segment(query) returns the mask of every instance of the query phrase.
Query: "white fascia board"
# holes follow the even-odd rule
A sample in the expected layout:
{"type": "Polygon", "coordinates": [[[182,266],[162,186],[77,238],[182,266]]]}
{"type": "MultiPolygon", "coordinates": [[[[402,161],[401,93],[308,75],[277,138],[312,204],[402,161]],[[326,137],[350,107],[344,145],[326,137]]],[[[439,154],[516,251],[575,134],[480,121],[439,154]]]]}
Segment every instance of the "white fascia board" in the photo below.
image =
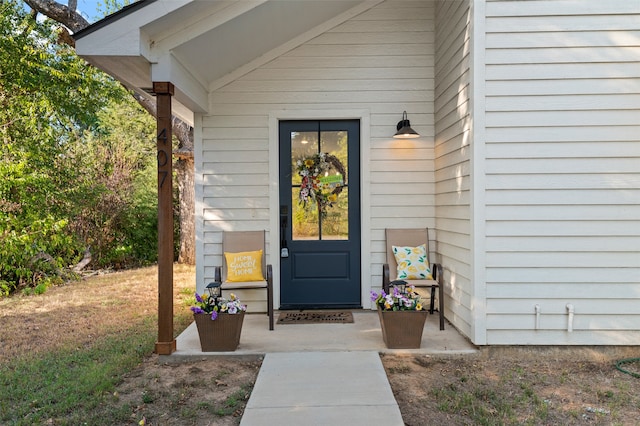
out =
{"type": "Polygon", "coordinates": [[[108,27],[109,31],[102,29],[91,33],[77,40],[75,48],[78,55],[82,57],[103,56],[140,56],[140,33],[138,28],[124,27],[121,21],[116,21],[108,27]],[[114,31],[111,31],[113,25],[114,31]]]}
{"type": "Polygon", "coordinates": [[[192,111],[204,113],[208,112],[208,93],[205,87],[171,54],[168,54],[159,59],[157,63],[152,64],[151,71],[151,80],[154,82],[171,82],[175,88],[174,98],[192,111]]]}
{"type": "Polygon", "coordinates": [[[141,37],[140,28],[179,8],[195,0],[157,0],[149,5],[113,21],[102,27],[82,37],[76,41],[76,52],[81,56],[109,55],[122,56],[138,56],[142,54],[141,37]]]}

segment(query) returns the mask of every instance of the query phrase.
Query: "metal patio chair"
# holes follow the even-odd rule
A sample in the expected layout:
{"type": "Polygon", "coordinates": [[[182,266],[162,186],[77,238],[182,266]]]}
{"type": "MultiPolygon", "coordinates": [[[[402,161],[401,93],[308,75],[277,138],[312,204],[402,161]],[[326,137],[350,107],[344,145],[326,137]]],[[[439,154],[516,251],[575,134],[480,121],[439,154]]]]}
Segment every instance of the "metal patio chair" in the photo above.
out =
{"type": "Polygon", "coordinates": [[[222,283],[221,288],[222,292],[235,290],[254,289],[262,288],[266,289],[267,295],[267,313],[269,317],[269,330],[274,330],[273,288],[273,273],[271,264],[266,264],[265,243],[265,231],[236,231],[230,232],[224,231],[222,244],[223,254],[223,266],[215,266],[215,281],[222,283]],[[229,267],[226,254],[230,254],[244,252],[256,252],[262,250],[261,262],[262,272],[260,279],[253,279],[245,281],[229,281],[229,267]]]}
{"type": "MultiPolygon", "coordinates": [[[[429,255],[429,236],[427,227],[417,229],[385,229],[386,247],[386,262],[383,266],[383,289],[388,295],[392,281],[399,279],[396,258],[393,251],[393,247],[417,247],[424,244],[426,248],[427,263],[432,260],[429,255]]],[[[440,330],[444,330],[444,298],[442,282],[442,265],[433,262],[430,266],[432,279],[408,279],[400,278],[409,285],[413,285],[419,295],[425,296],[421,289],[430,289],[429,297],[430,301],[429,311],[432,315],[436,311],[435,304],[435,300],[436,290],[438,290],[438,306],[437,310],[439,314],[440,330]]]]}

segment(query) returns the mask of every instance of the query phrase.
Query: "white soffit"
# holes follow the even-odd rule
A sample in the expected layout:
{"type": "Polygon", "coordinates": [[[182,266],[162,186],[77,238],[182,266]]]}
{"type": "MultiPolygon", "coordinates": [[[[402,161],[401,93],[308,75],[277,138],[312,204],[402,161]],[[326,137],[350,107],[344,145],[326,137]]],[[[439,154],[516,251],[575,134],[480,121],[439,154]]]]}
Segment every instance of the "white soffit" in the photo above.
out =
{"type": "Polygon", "coordinates": [[[76,51],[81,56],[138,91],[149,90],[153,81],[171,81],[176,87],[175,100],[193,112],[204,112],[208,109],[207,92],[213,83],[286,44],[337,18],[351,10],[361,11],[383,0],[155,0],[134,4],[129,12],[108,17],[80,33],[76,41],[76,51]]]}
{"type": "Polygon", "coordinates": [[[185,43],[175,46],[171,52],[182,62],[188,64],[196,77],[206,86],[270,51],[357,5],[360,1],[296,0],[269,0],[197,36],[185,43]]]}

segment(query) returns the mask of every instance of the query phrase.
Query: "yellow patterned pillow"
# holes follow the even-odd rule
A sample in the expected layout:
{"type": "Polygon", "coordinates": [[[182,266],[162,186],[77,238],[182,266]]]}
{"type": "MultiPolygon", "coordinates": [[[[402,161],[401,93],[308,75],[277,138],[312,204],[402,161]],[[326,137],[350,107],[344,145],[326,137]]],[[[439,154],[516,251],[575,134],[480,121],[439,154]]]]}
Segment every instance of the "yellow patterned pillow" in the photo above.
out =
{"type": "Polygon", "coordinates": [[[392,246],[393,251],[397,266],[397,279],[414,280],[424,279],[429,280],[433,279],[426,253],[426,245],[424,244],[417,247],[406,247],[392,246]]]}
{"type": "Polygon", "coordinates": [[[227,281],[234,282],[265,281],[262,270],[262,250],[254,251],[233,253],[225,252],[224,254],[227,266],[227,281]]]}

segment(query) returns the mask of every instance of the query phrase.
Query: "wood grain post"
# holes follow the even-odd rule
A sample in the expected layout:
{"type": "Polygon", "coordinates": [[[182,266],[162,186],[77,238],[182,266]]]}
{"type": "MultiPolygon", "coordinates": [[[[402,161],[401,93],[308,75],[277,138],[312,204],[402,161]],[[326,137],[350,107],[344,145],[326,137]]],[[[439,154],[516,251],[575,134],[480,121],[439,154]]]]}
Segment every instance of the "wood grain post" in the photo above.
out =
{"type": "Polygon", "coordinates": [[[157,107],[157,155],[158,177],[158,340],[155,345],[155,352],[160,355],[168,355],[176,351],[176,342],[173,336],[173,215],[172,172],[172,119],[171,98],[174,93],[174,85],[169,82],[153,82],[153,90],[156,95],[157,107]]]}

